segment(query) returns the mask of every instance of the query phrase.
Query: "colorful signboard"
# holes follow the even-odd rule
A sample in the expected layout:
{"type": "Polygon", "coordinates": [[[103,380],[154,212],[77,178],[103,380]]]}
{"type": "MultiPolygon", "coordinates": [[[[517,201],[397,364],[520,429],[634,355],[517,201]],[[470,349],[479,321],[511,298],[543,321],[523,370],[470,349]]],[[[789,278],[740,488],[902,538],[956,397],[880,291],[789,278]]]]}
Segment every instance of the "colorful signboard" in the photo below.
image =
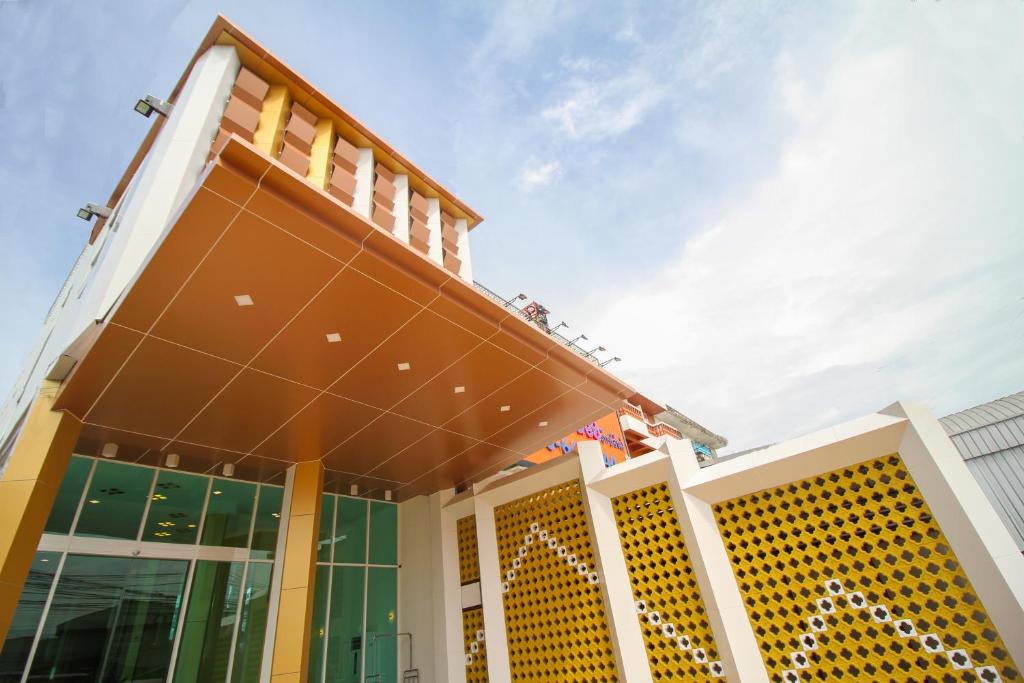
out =
{"type": "Polygon", "coordinates": [[[606,464],[611,465],[627,459],[627,450],[626,445],[617,414],[613,412],[587,425],[581,426],[575,431],[537,451],[525,459],[535,464],[539,464],[560,456],[574,452],[576,443],[583,440],[599,441],[606,464]]]}

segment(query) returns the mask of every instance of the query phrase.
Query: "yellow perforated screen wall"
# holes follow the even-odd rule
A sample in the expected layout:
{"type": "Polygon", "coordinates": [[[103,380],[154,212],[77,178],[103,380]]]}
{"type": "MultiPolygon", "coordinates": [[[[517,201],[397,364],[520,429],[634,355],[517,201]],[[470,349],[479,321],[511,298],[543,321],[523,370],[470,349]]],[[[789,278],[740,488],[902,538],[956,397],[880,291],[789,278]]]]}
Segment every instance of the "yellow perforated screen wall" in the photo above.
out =
{"type": "Polygon", "coordinates": [[[463,585],[480,579],[476,525],[476,517],[473,515],[457,520],[457,532],[459,555],[460,581],[463,585]]]}
{"type": "MultiPolygon", "coordinates": [[[[1018,681],[1020,674],[898,454],[716,504],[715,514],[768,671],[776,681],[956,681],[1018,681]]],[[[1019,639],[1023,634],[1004,634],[1019,639]]]]}
{"type": "Polygon", "coordinates": [[[653,679],[666,681],[702,681],[723,678],[723,670],[697,582],[666,483],[660,483],[619,496],[612,501],[637,613],[647,650],[653,679]]]}
{"type": "MultiPolygon", "coordinates": [[[[488,680],[487,673],[483,617],[482,607],[478,606],[470,609],[464,609],[462,615],[465,655],[466,677],[467,683],[484,683],[488,680]]],[[[462,585],[478,582],[480,578],[478,548],[476,528],[476,517],[472,515],[457,520],[457,534],[460,572],[460,581],[462,585]]]]}
{"type": "Polygon", "coordinates": [[[579,482],[571,481],[503,505],[494,509],[498,547],[511,674],[514,681],[575,682],[612,682],[618,679],[579,482]]]}

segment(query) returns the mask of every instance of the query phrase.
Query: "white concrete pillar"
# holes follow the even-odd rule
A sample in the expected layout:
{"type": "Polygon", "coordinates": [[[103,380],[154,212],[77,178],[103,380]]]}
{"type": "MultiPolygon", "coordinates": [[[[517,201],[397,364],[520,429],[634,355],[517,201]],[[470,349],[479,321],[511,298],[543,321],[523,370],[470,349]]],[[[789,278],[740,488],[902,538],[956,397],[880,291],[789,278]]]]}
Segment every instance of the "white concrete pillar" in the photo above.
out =
{"type": "Polygon", "coordinates": [[[409,189],[408,176],[404,174],[396,174],[394,180],[395,193],[394,200],[395,204],[393,212],[395,219],[393,234],[405,243],[409,244],[410,222],[409,204],[410,198],[409,189]]]}
{"type": "Polygon", "coordinates": [[[428,256],[433,260],[439,264],[443,263],[440,208],[439,198],[427,198],[427,227],[430,233],[428,256]]]}
{"type": "Polygon", "coordinates": [[[620,678],[625,683],[651,683],[652,677],[642,631],[637,617],[628,569],[623,554],[611,499],[587,485],[606,469],[600,443],[593,441],[580,441],[577,446],[581,470],[581,488],[600,578],[609,630],[620,678]]]}
{"type": "MultiPolygon", "coordinates": [[[[464,647],[463,643],[457,524],[456,516],[444,508],[453,496],[453,490],[444,490],[429,496],[430,541],[432,549],[433,571],[429,585],[432,592],[432,599],[425,600],[422,591],[425,584],[421,581],[419,585],[419,599],[433,606],[433,643],[434,659],[433,666],[434,680],[439,682],[465,683],[464,647]]],[[[427,669],[420,667],[421,676],[427,669]]]]}
{"type": "Polygon", "coordinates": [[[476,523],[480,571],[480,582],[481,588],[488,676],[489,683],[511,683],[510,666],[502,591],[501,587],[502,581],[494,516],[494,504],[477,495],[474,499],[474,511],[476,523]]]}
{"type": "Polygon", "coordinates": [[[690,440],[667,439],[663,447],[669,458],[668,485],[681,529],[719,653],[728,680],[746,683],[766,683],[770,680],[740,593],[739,588],[710,503],[684,491],[686,484],[700,469],[690,440]]]}
{"type": "Polygon", "coordinates": [[[374,179],[374,166],[373,149],[359,148],[357,158],[355,175],[356,183],[352,208],[358,213],[369,219],[372,215],[372,198],[374,179]]]}
{"type": "Polygon", "coordinates": [[[883,414],[905,417],[910,421],[899,444],[899,453],[916,486],[922,495],[1013,659],[1019,666],[1024,665],[1024,559],[1010,534],[936,418],[923,404],[899,402],[883,410],[883,414]]]}
{"type": "Polygon", "coordinates": [[[468,223],[466,219],[455,219],[455,228],[457,236],[458,257],[461,262],[459,273],[460,277],[468,282],[473,283],[473,278],[472,265],[470,248],[468,223]]]}

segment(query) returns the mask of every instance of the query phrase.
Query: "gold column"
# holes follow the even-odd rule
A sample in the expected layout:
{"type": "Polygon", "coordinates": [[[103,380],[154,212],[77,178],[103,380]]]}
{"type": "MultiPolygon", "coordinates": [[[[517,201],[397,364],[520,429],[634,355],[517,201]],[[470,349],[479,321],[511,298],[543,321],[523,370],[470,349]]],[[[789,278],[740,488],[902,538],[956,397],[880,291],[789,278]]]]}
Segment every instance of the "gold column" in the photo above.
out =
{"type": "Polygon", "coordinates": [[[306,178],[320,189],[326,189],[329,176],[331,158],[333,153],[334,125],[330,119],[321,118],[317,122],[315,128],[315,135],[310,154],[310,167],[306,178]]]}
{"type": "Polygon", "coordinates": [[[281,149],[284,132],[284,128],[291,106],[291,98],[287,87],[282,85],[271,85],[264,99],[257,128],[254,133],[253,144],[259,149],[273,158],[277,158],[281,149]]]}
{"type": "Polygon", "coordinates": [[[36,399],[28,412],[0,484],[0,498],[2,502],[4,519],[0,527],[0,648],[5,639],[46,522],[82,427],[81,422],[69,414],[51,410],[60,384],[56,382],[44,381],[36,399]]]}
{"type": "Polygon", "coordinates": [[[271,671],[271,683],[305,683],[308,673],[308,655],[313,606],[313,595],[315,580],[318,536],[324,471],[321,461],[306,461],[295,465],[282,571],[282,580],[271,671]]]}

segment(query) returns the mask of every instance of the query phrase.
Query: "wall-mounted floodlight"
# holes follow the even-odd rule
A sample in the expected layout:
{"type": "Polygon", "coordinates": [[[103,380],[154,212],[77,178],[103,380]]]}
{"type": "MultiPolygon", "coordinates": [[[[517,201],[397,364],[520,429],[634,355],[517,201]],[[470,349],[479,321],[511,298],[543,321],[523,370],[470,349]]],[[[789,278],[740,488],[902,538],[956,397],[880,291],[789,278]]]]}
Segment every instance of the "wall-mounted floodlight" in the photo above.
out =
{"type": "Polygon", "coordinates": [[[598,346],[591,350],[586,352],[589,355],[593,355],[598,352],[602,352],[606,351],[606,348],[602,346],[598,346]]]}
{"type": "Polygon", "coordinates": [[[173,104],[150,95],[147,95],[145,98],[138,100],[134,108],[136,112],[148,118],[155,112],[160,115],[166,117],[170,114],[173,108],[173,104]]]}
{"type": "Polygon", "coordinates": [[[569,326],[565,321],[561,321],[554,328],[550,329],[553,334],[555,332],[562,327],[564,327],[568,328],[569,326]]]}
{"type": "Polygon", "coordinates": [[[571,346],[575,344],[580,340],[588,340],[588,338],[585,334],[580,334],[580,335],[570,341],[568,345],[571,346]]]}
{"type": "Polygon", "coordinates": [[[517,300],[526,300],[527,296],[523,293],[521,293],[516,296],[504,302],[506,306],[509,305],[513,302],[517,300]]]}
{"type": "Polygon", "coordinates": [[[80,208],[77,212],[77,217],[88,222],[95,216],[97,216],[104,219],[109,218],[112,212],[112,208],[91,203],[86,203],[84,207],[80,208]]]}
{"type": "Polygon", "coordinates": [[[604,367],[614,362],[620,361],[622,360],[621,358],[616,356],[603,362],[599,363],[599,367],[604,367]]]}

